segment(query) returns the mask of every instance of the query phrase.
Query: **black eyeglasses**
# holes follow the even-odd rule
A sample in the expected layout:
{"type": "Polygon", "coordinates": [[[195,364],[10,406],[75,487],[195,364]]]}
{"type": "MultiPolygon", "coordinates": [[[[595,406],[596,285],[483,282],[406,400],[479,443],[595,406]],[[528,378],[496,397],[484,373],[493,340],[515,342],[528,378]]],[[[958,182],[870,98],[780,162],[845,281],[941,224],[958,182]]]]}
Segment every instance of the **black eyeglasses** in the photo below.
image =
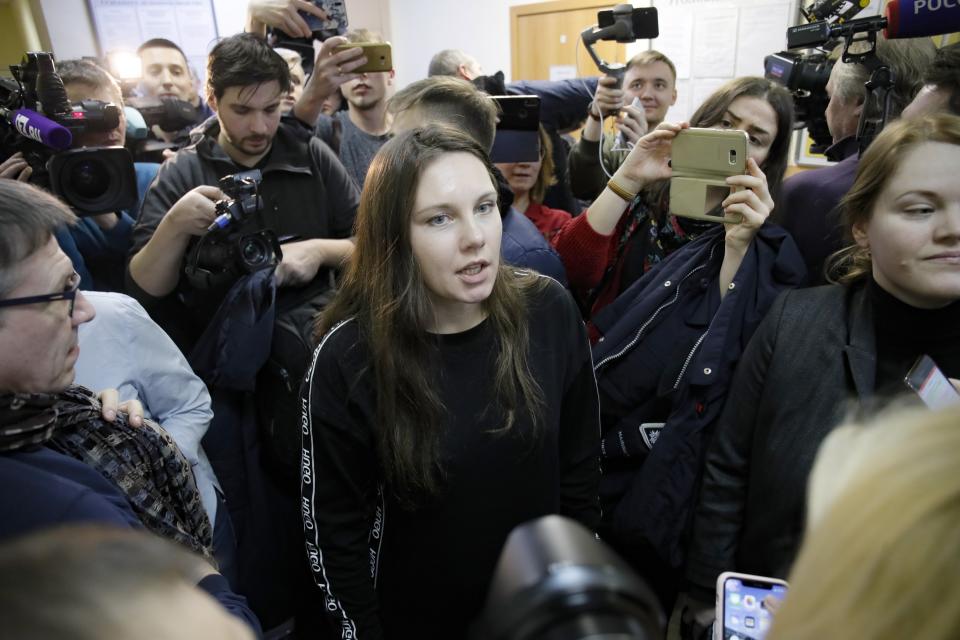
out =
{"type": "Polygon", "coordinates": [[[62,300],[67,300],[70,302],[69,315],[72,319],[76,298],[79,288],[81,280],[80,275],[74,271],[67,283],[68,289],[64,291],[49,294],[0,300],[0,307],[8,307],[34,304],[62,300]]]}

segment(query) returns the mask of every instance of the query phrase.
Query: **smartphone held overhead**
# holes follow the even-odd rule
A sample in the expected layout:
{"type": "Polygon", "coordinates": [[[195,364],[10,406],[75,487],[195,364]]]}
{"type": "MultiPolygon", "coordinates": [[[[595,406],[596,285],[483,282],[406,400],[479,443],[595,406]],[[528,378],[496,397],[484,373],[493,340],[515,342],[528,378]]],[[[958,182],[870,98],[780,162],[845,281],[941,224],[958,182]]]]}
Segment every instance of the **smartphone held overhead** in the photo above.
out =
{"type": "Polygon", "coordinates": [[[516,96],[493,96],[498,106],[498,120],[494,142],[490,155],[493,163],[537,162],[540,158],[539,124],[540,120],[540,97],[532,95],[520,95],[516,96]]]}
{"type": "Polygon", "coordinates": [[[313,4],[327,15],[326,20],[305,11],[300,12],[315,38],[322,41],[329,37],[343,35],[347,32],[348,24],[345,0],[314,0],[313,4]]]}

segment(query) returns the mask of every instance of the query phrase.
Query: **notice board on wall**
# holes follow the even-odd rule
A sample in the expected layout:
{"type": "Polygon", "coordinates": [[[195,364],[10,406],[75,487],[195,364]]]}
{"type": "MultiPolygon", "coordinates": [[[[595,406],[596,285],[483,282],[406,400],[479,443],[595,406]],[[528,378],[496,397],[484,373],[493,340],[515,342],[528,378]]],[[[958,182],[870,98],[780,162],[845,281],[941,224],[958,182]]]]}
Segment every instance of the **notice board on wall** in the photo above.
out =
{"type": "Polygon", "coordinates": [[[136,51],[139,45],[152,38],[166,38],[178,44],[186,54],[188,62],[202,82],[205,69],[207,53],[218,37],[212,0],[87,0],[98,43],[99,52],[102,57],[114,51],[136,51]]]}
{"type": "MultiPolygon", "coordinates": [[[[652,6],[657,8],[660,31],[658,39],[638,41],[626,47],[628,58],[642,50],[655,49],[666,55],[676,64],[678,99],[666,116],[669,121],[687,120],[702,102],[719,86],[732,78],[748,75],[763,76],[765,56],[786,49],[786,28],[804,23],[799,8],[810,4],[812,0],[693,0],[645,0],[645,2],[634,2],[635,6],[652,6]]],[[[878,14],[882,1],[874,0],[857,14],[857,18],[878,14]]]]}
{"type": "Polygon", "coordinates": [[[677,69],[677,103],[668,111],[667,119],[671,121],[686,120],[715,89],[728,80],[745,75],[764,75],[764,56],[786,49],[786,28],[800,22],[798,0],[650,0],[648,6],[657,7],[660,32],[658,39],[638,41],[627,48],[628,58],[642,50],[654,49],[663,53],[673,61],[677,69]]]}

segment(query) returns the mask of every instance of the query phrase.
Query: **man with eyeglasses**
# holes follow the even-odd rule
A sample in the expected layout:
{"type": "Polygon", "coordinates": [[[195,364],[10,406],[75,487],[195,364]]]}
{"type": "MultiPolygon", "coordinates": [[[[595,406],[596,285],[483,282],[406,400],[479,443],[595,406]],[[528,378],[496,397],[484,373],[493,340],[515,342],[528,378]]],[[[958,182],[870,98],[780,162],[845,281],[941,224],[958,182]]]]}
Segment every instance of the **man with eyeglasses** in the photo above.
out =
{"type": "MultiPolygon", "coordinates": [[[[52,235],[56,228],[76,221],[69,209],[50,195],[30,185],[10,180],[0,181],[0,417],[0,540],[63,524],[83,522],[144,529],[177,542],[208,559],[212,558],[212,530],[202,506],[189,464],[164,430],[150,422],[135,427],[125,415],[117,415],[113,424],[101,417],[100,404],[87,389],[73,385],[75,364],[79,354],[78,326],[95,318],[94,308],[78,289],[79,277],[52,235]]],[[[259,624],[243,598],[233,593],[228,583],[211,565],[208,573],[199,577],[198,586],[259,633],[259,624]]]]}

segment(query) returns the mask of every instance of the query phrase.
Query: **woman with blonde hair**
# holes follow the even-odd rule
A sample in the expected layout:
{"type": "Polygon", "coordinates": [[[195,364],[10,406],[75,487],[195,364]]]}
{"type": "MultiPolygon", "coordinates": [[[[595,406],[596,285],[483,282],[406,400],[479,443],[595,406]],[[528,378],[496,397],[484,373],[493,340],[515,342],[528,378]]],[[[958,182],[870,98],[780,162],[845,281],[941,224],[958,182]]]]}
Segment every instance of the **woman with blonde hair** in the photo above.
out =
{"type": "Polygon", "coordinates": [[[890,413],[872,424],[843,426],[827,437],[814,465],[810,481],[808,532],[790,576],[790,592],[774,618],[767,640],[794,640],[842,638],[949,640],[957,637],[960,623],[960,486],[960,406],[933,413],[925,409],[890,413]]]}
{"type": "Polygon", "coordinates": [[[727,570],[785,578],[797,552],[805,519],[804,496],[810,470],[821,441],[840,423],[850,403],[865,408],[907,391],[903,379],[919,356],[928,354],[948,377],[960,378],[960,180],[960,118],[946,114],[915,120],[902,120],[888,125],[862,157],[854,185],[842,203],[851,243],[837,258],[833,272],[838,284],[787,292],[780,296],[750,341],[737,368],[725,408],[708,451],[688,559],[687,578],[696,586],[711,592],[718,574],[727,570]]]}

